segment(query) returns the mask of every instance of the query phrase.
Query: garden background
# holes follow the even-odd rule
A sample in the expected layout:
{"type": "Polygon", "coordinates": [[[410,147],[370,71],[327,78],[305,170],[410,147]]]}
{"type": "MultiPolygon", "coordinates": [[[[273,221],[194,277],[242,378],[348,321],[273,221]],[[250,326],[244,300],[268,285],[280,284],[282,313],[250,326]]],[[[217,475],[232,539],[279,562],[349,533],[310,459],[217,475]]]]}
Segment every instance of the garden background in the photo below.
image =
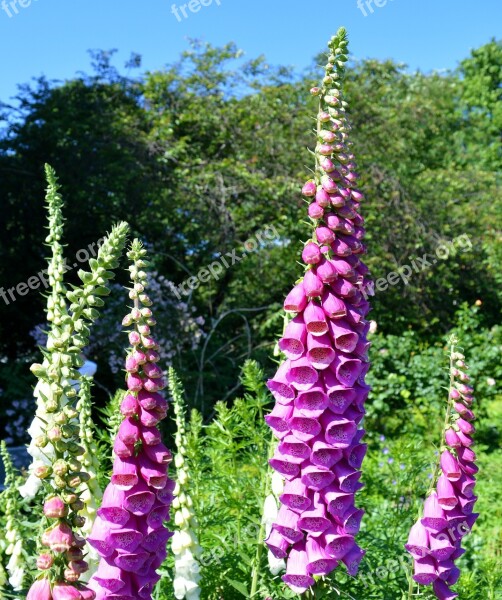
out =
{"type": "MultiPolygon", "coordinates": [[[[152,285],[164,366],[174,365],[185,387],[187,406],[192,412],[189,453],[203,552],[203,598],[230,600],[247,596],[257,544],[270,435],[261,418],[273,405],[263,383],[276,367],[275,344],[283,328],[282,300],[300,273],[298,258],[305,232],[299,184],[308,174],[311,117],[316,107],[307,90],[319,79],[318,56],[306,70],[268,63],[265,57],[244,56],[236,43],[217,45],[191,39],[180,47],[180,57],[163,68],[145,71],[139,54],[132,54],[125,67],[112,51],[92,51],[90,68],[61,83],[39,76],[0,105],[0,287],[0,436],[13,446],[24,445],[33,410],[31,363],[38,359],[37,343],[43,343],[43,288],[7,294],[45,268],[44,162],[52,165],[59,175],[65,201],[67,255],[70,268],[115,220],[128,220],[134,235],[143,239],[155,266],[152,285]],[[207,278],[199,273],[213,265],[207,278]]],[[[377,324],[371,351],[370,395],[365,426],[370,449],[362,471],[366,485],[358,502],[367,510],[360,543],[369,551],[356,581],[338,574],[334,578],[343,598],[397,600],[406,587],[403,546],[425,490],[439,436],[447,383],[446,339],[454,331],[460,338],[475,384],[478,405],[477,440],[480,459],[478,521],[468,541],[460,587],[462,600],[501,598],[502,494],[500,485],[502,432],[500,303],[501,129],[502,43],[491,39],[458,59],[458,67],[447,71],[412,71],[396,60],[352,60],[345,90],[352,112],[353,136],[364,191],[369,265],[374,280],[387,279],[375,292],[371,317],[377,324]],[[410,277],[387,278],[391,272],[408,271],[410,277]]],[[[95,421],[105,447],[105,412],[117,388],[123,387],[121,319],[124,313],[126,272],[121,269],[86,357],[99,365],[95,380],[95,421]]],[[[68,277],[76,283],[76,269],[69,268],[68,277]]],[[[166,586],[158,598],[171,598],[166,586]]]]}

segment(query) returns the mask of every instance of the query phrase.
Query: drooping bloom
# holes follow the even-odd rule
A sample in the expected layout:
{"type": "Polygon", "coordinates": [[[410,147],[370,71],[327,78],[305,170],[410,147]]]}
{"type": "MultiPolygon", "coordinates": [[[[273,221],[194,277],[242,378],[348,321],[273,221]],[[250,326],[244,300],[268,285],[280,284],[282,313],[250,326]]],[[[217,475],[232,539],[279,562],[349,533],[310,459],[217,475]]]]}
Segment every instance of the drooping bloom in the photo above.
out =
{"type": "Polygon", "coordinates": [[[476,466],[474,453],[471,449],[474,428],[471,422],[475,417],[470,408],[473,402],[473,388],[464,384],[469,378],[463,355],[456,351],[457,340],[452,336],[451,341],[450,365],[451,387],[449,391],[445,427],[442,433],[440,460],[433,478],[431,490],[425,502],[422,518],[413,525],[405,548],[414,558],[414,580],[421,585],[432,585],[434,594],[441,600],[450,600],[459,595],[450,588],[458,581],[460,572],[453,562],[464,553],[461,545],[462,539],[472,528],[478,516],[473,510],[477,498],[474,493],[476,466]]]}
{"type": "Polygon", "coordinates": [[[346,102],[341,98],[348,42],[342,28],[329,42],[330,53],[322,88],[314,88],[312,93],[319,98],[315,177],[306,183],[302,191],[309,203],[308,213],[313,222],[313,234],[301,254],[306,267],[305,276],[286,297],[284,309],[293,316],[278,344],[286,359],[267,385],[277,401],[275,407],[265,419],[280,442],[270,464],[285,480],[280,509],[267,540],[267,546],[277,559],[287,558],[287,568],[283,579],[296,593],[301,593],[314,583],[313,575],[327,575],[342,561],[351,575],[355,575],[364,553],[355,542],[362,514],[354,505],[355,494],[362,486],[360,469],[367,445],[360,442],[365,432],[360,425],[365,413],[364,405],[369,389],[363,380],[369,367],[367,334],[369,305],[366,297],[367,269],[359,258],[365,251],[363,221],[358,211],[363,196],[356,186],[358,176],[349,138],[350,125],[346,116],[346,102]]]}
{"type": "Polygon", "coordinates": [[[123,418],[116,436],[114,448],[115,459],[110,483],[107,487],[91,533],[87,540],[97,551],[101,557],[98,569],[89,582],[89,587],[95,591],[97,598],[150,599],[154,587],[160,578],[157,570],[166,558],[166,545],[170,534],[163,522],[168,520],[174,484],[168,477],[168,467],[172,459],[170,451],[163,445],[160,432],[157,426],[167,415],[167,401],[161,392],[167,386],[159,364],[158,346],[150,331],[155,324],[150,307],[151,301],[146,292],[147,283],[145,251],[139,241],[135,240],[127,256],[133,261],[129,268],[133,285],[129,295],[135,306],[122,322],[125,327],[130,327],[129,338],[131,345],[126,361],[126,382],[128,390],[120,407],[123,418]]]}
{"type": "Polygon", "coordinates": [[[185,412],[182,386],[172,366],[169,370],[169,389],[172,395],[177,428],[175,439],[177,450],[174,460],[178,475],[176,485],[173,493],[174,497],[172,505],[174,516],[174,522],[177,528],[173,535],[171,545],[175,560],[174,564],[175,568],[173,584],[174,588],[174,594],[177,599],[199,600],[201,591],[199,586],[200,578],[200,565],[198,558],[201,553],[196,531],[198,525],[192,499],[190,495],[190,475],[187,460],[187,444],[185,412]]]}

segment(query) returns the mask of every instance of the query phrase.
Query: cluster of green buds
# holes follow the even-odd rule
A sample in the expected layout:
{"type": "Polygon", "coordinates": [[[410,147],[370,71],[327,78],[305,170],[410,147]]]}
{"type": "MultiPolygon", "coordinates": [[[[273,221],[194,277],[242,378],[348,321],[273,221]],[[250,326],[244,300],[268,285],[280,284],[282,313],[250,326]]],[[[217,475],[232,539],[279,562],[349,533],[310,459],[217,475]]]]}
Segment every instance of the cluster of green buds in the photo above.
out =
{"type": "Polygon", "coordinates": [[[171,395],[173,399],[173,405],[177,430],[175,440],[177,451],[174,460],[177,474],[172,505],[174,512],[174,521],[177,528],[172,539],[172,550],[175,558],[174,589],[174,594],[177,599],[195,600],[200,598],[200,565],[198,558],[201,552],[196,532],[198,526],[192,499],[189,493],[190,485],[190,476],[187,466],[187,451],[186,418],[182,386],[172,366],[168,374],[168,382],[171,395]]]}
{"type": "Polygon", "coordinates": [[[23,536],[18,527],[20,508],[20,497],[16,487],[16,476],[12,461],[7,449],[5,441],[2,441],[0,445],[0,452],[4,466],[5,476],[5,490],[3,494],[5,502],[5,509],[6,521],[4,534],[6,543],[5,554],[10,558],[6,566],[9,577],[8,581],[14,591],[20,591],[23,587],[27,568],[26,565],[25,552],[23,548],[23,536]]]}
{"type": "MultiPolygon", "coordinates": [[[[117,267],[119,258],[125,245],[128,228],[126,222],[116,225],[100,247],[96,258],[89,261],[90,271],[79,270],[78,275],[83,284],[68,291],[64,282],[65,267],[61,242],[64,221],[62,215],[63,202],[54,170],[46,164],[48,187],[46,196],[49,214],[49,233],[46,242],[52,250],[48,271],[51,292],[48,298],[47,315],[50,327],[46,349],[41,349],[44,357],[42,364],[33,364],[31,370],[38,379],[38,397],[42,405],[37,408],[38,422],[32,429],[37,433],[32,443],[47,460],[33,469],[32,474],[46,483],[48,492],[44,501],[44,529],[39,543],[43,548],[37,561],[37,566],[51,583],[75,584],[88,568],[83,551],[85,540],[74,532],[85,526],[85,519],[80,513],[86,507],[82,497],[83,486],[90,483],[91,477],[84,464],[86,449],[81,442],[81,427],[77,405],[79,400],[77,388],[81,378],[79,370],[84,365],[83,350],[89,343],[90,326],[99,316],[98,309],[104,305],[103,297],[109,294],[108,282],[114,277],[112,270],[117,267]]],[[[90,390],[84,380],[84,396],[90,390]]]]}

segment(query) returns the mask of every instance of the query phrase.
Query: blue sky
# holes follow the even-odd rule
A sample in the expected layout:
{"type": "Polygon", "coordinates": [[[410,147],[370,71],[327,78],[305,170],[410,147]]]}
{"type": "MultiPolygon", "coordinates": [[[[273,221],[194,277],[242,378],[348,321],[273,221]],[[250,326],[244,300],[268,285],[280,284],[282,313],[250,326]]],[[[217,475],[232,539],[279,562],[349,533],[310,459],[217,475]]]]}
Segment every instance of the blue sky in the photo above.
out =
{"type": "Polygon", "coordinates": [[[117,64],[121,66],[133,51],[143,55],[143,69],[155,69],[175,60],[181,51],[187,48],[187,37],[199,38],[217,45],[234,40],[249,58],[264,53],[271,64],[287,64],[303,70],[341,24],[348,28],[353,57],[391,58],[424,71],[452,68],[474,48],[497,36],[502,20],[502,0],[490,0],[370,0],[371,9],[363,4],[365,16],[355,0],[217,0],[192,0],[193,13],[185,7],[186,19],[181,9],[187,0],[177,1],[178,19],[172,11],[173,0],[16,0],[17,13],[8,5],[14,0],[0,0],[6,3],[7,10],[0,10],[0,100],[6,101],[16,92],[16,84],[28,82],[32,77],[44,74],[51,78],[64,79],[89,67],[88,49],[119,49],[117,64]]]}

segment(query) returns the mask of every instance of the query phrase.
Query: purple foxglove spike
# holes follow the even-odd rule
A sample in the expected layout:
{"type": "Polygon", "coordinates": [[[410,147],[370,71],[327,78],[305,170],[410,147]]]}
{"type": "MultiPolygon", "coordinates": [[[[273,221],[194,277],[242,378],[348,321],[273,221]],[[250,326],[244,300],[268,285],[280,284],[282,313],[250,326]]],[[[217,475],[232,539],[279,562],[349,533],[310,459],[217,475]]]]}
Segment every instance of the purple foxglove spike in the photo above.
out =
{"type": "Polygon", "coordinates": [[[333,266],[331,261],[325,258],[323,258],[317,267],[317,274],[323,283],[327,284],[331,283],[337,279],[338,275],[336,271],[333,266]]]}
{"type": "Polygon", "coordinates": [[[476,459],[476,454],[470,448],[462,446],[462,447],[457,450],[457,454],[460,460],[465,463],[466,462],[474,462],[476,459]]]}
{"type": "Polygon", "coordinates": [[[306,308],[303,315],[305,325],[307,332],[315,336],[322,336],[328,332],[328,324],[325,313],[322,307],[311,301],[306,308]]]}
{"type": "Polygon", "coordinates": [[[274,434],[278,439],[282,439],[290,433],[289,419],[293,416],[293,405],[285,405],[277,403],[271,413],[265,416],[265,420],[269,426],[273,429],[274,434]]]}
{"type": "Polygon", "coordinates": [[[330,194],[334,193],[338,191],[338,187],[335,181],[328,175],[325,175],[321,177],[321,184],[324,190],[329,194],[330,194]]]}
{"type": "MultiPolygon", "coordinates": [[[[335,415],[342,415],[347,409],[356,397],[356,391],[352,388],[347,388],[341,385],[334,385],[329,387],[327,386],[328,407],[335,415]]],[[[329,371],[325,380],[326,384],[327,385],[328,381],[332,382],[331,375],[334,378],[333,372],[329,371]]]]}
{"type": "Polygon", "coordinates": [[[53,600],[51,591],[51,587],[49,581],[45,577],[34,582],[30,588],[26,597],[26,600],[53,600]]]}
{"type": "Polygon", "coordinates": [[[444,474],[449,480],[453,482],[457,481],[461,478],[462,474],[459,463],[455,457],[446,449],[441,455],[440,462],[441,468],[444,474]]]}
{"type": "Polygon", "coordinates": [[[132,417],[137,415],[139,408],[137,398],[131,394],[127,394],[124,398],[121,404],[120,408],[121,414],[127,417],[132,417]]]}
{"type": "Polygon", "coordinates": [[[319,186],[317,190],[315,198],[317,203],[318,204],[323,208],[328,208],[331,204],[331,196],[321,187],[323,186],[319,186]]]}
{"type": "Polygon", "coordinates": [[[458,430],[457,435],[460,440],[461,444],[466,447],[470,447],[472,446],[474,442],[472,438],[468,435],[463,433],[463,432],[458,430]]]}
{"type": "MultiPolygon", "coordinates": [[[[474,412],[461,403],[455,403],[455,408],[460,415],[461,413],[462,418],[469,422],[476,419],[474,412]],[[462,406],[462,410],[461,412],[457,409],[457,405],[458,405],[462,406]]],[[[464,431],[464,433],[470,433],[465,431],[464,431]]],[[[474,432],[474,426],[472,432],[474,432]]]]}
{"type": "Polygon", "coordinates": [[[148,553],[139,551],[135,553],[126,553],[118,552],[116,557],[114,561],[117,566],[124,571],[131,573],[137,573],[146,562],[150,556],[148,553]]]}
{"type": "Polygon", "coordinates": [[[345,278],[349,278],[355,276],[355,271],[353,267],[347,259],[337,258],[331,260],[332,264],[336,271],[341,277],[345,278]]]}
{"type": "Polygon", "coordinates": [[[142,408],[140,411],[140,422],[143,426],[148,427],[155,427],[167,414],[163,411],[153,410],[149,410],[142,408]]]}
{"type": "MultiPolygon", "coordinates": [[[[318,145],[316,149],[318,153],[324,156],[330,156],[333,152],[334,148],[335,147],[331,144],[324,143],[326,144],[322,144],[318,145]]],[[[332,187],[329,181],[326,181],[323,185],[324,189],[328,190],[332,187]]]]}
{"type": "Polygon", "coordinates": [[[267,381],[267,386],[272,393],[277,402],[284,404],[290,404],[294,399],[296,395],[294,388],[289,382],[288,375],[291,369],[292,361],[288,360],[281,364],[281,365],[273,378],[267,381]]]}
{"type": "Polygon", "coordinates": [[[457,419],[456,424],[463,433],[467,435],[471,435],[475,430],[474,426],[468,421],[462,418],[458,418],[460,419],[457,419]]]}
{"type": "Polygon", "coordinates": [[[304,460],[286,455],[282,455],[279,450],[276,449],[273,457],[268,461],[271,467],[283,476],[286,480],[291,480],[297,477],[300,472],[299,464],[304,460]]]}
{"type": "Polygon", "coordinates": [[[458,503],[458,499],[457,494],[454,489],[452,484],[448,478],[443,474],[439,478],[437,484],[437,496],[439,505],[446,511],[453,509],[458,503]]]}
{"type": "Polygon", "coordinates": [[[334,342],[335,346],[338,350],[350,353],[354,351],[359,341],[359,335],[352,330],[347,322],[343,319],[336,320],[330,320],[329,325],[330,335],[334,342]]]}
{"type": "Polygon", "coordinates": [[[474,488],[476,483],[476,479],[470,475],[462,474],[460,478],[454,482],[454,487],[459,490],[461,494],[468,498],[472,498],[474,495],[474,488]]]}
{"type": "Polygon", "coordinates": [[[329,469],[342,458],[342,450],[333,447],[321,439],[316,439],[312,445],[312,451],[310,457],[311,462],[315,465],[329,469]]]}
{"type": "Polygon", "coordinates": [[[448,525],[447,529],[453,537],[453,541],[458,541],[460,538],[457,531],[455,534],[456,528],[457,528],[465,523],[466,516],[460,506],[456,506],[455,508],[449,511],[446,514],[448,525]]]}
{"type": "Polygon", "coordinates": [[[157,392],[150,392],[143,390],[138,393],[138,401],[142,408],[148,410],[153,410],[157,408],[167,408],[167,403],[165,399],[162,395],[157,392]]]}
{"type": "Polygon", "coordinates": [[[360,241],[363,240],[366,235],[366,229],[363,227],[355,227],[353,233],[356,239],[360,241]]]}
{"type": "Polygon", "coordinates": [[[432,531],[442,531],[447,525],[447,521],[444,510],[439,504],[436,492],[434,490],[425,501],[424,506],[424,515],[421,521],[423,525],[432,531]]]}
{"type": "Polygon", "coordinates": [[[315,234],[317,241],[321,244],[332,244],[335,240],[335,235],[332,230],[324,226],[320,226],[315,229],[315,234]]]}
{"type": "Polygon", "coordinates": [[[452,388],[449,393],[449,397],[455,400],[460,399],[461,396],[459,391],[457,389],[453,388],[452,388]]]}
{"type": "Polygon", "coordinates": [[[323,370],[328,368],[335,358],[335,352],[332,346],[332,342],[327,334],[319,336],[315,336],[309,333],[307,336],[307,346],[308,350],[307,354],[307,358],[310,364],[317,370],[323,370]]]}
{"type": "Polygon", "coordinates": [[[299,440],[293,435],[286,435],[278,446],[278,450],[283,454],[298,459],[299,464],[303,461],[310,456],[310,449],[309,445],[299,440]]]}
{"type": "Polygon", "coordinates": [[[169,517],[169,506],[162,503],[158,501],[156,501],[150,512],[147,517],[147,525],[155,529],[155,528],[159,528],[163,525],[164,521],[167,521],[169,517]]]}
{"type": "Polygon", "coordinates": [[[364,321],[363,315],[363,311],[358,307],[357,308],[349,305],[347,308],[347,312],[346,319],[351,325],[357,325],[364,321]]]}
{"type": "Polygon", "coordinates": [[[352,250],[347,243],[338,237],[331,242],[331,246],[332,250],[336,256],[341,257],[346,257],[352,254],[352,250]]]}
{"type": "Polygon", "coordinates": [[[425,557],[416,559],[414,563],[414,571],[413,580],[422,585],[429,585],[435,581],[438,577],[436,569],[436,561],[431,557],[427,556],[425,557]]]}
{"type": "Polygon", "coordinates": [[[430,550],[430,536],[429,531],[419,520],[411,528],[408,539],[407,544],[405,544],[405,548],[414,558],[422,558],[428,555],[430,550]]]}
{"type": "Polygon", "coordinates": [[[315,269],[309,269],[305,274],[303,282],[303,286],[307,297],[310,298],[320,297],[324,290],[324,285],[321,279],[317,275],[315,269]]]}
{"type": "Polygon", "coordinates": [[[130,490],[124,492],[123,507],[132,514],[138,516],[144,516],[149,513],[155,503],[156,497],[153,491],[152,492],[143,481],[141,481],[130,490]]]}
{"type": "Polygon", "coordinates": [[[354,386],[363,369],[363,364],[360,359],[350,358],[340,354],[338,354],[332,364],[331,368],[340,383],[346,387],[351,388],[354,386]]]}
{"type": "Polygon", "coordinates": [[[334,192],[336,193],[330,195],[331,203],[332,207],[338,209],[343,207],[345,204],[345,198],[337,192],[334,192]]]}
{"type": "Polygon", "coordinates": [[[324,551],[322,547],[314,537],[308,537],[306,543],[306,548],[308,560],[307,569],[310,574],[317,575],[326,576],[338,566],[338,561],[329,557],[324,551]]]}
{"type": "Polygon", "coordinates": [[[114,459],[113,468],[113,473],[111,479],[111,483],[116,486],[120,490],[128,490],[137,484],[139,480],[138,475],[137,462],[134,457],[128,458],[122,458],[118,457],[114,459]]]}
{"type": "Polygon", "coordinates": [[[288,480],[285,484],[284,491],[280,498],[281,503],[295,512],[301,513],[312,505],[312,501],[308,496],[308,491],[306,485],[298,478],[290,482],[288,480]]]}
{"type": "Polygon", "coordinates": [[[303,282],[296,285],[287,296],[284,302],[284,308],[285,312],[292,313],[298,313],[302,312],[305,308],[307,304],[307,297],[305,293],[303,282]]]}
{"type": "Polygon", "coordinates": [[[331,284],[332,291],[337,295],[344,299],[350,300],[356,298],[357,288],[350,282],[346,279],[338,279],[331,284]]]}
{"type": "Polygon", "coordinates": [[[361,471],[355,470],[342,460],[335,464],[333,468],[341,491],[349,493],[354,493],[363,487],[363,484],[359,480],[361,476],[361,471]]]}
{"type": "Polygon", "coordinates": [[[281,559],[286,558],[288,549],[290,544],[276,529],[272,528],[268,537],[265,542],[265,543],[270,551],[276,558],[281,559]]]}
{"type": "Polygon", "coordinates": [[[331,521],[326,516],[326,506],[319,494],[315,492],[312,507],[302,513],[298,521],[298,527],[314,536],[319,535],[329,528],[331,525],[331,521]]]}
{"type": "Polygon", "coordinates": [[[130,553],[134,552],[138,547],[143,537],[141,533],[133,529],[126,528],[128,529],[110,529],[109,536],[110,544],[113,546],[115,550],[121,550],[130,553]]]}
{"type": "Polygon", "coordinates": [[[153,553],[166,546],[166,542],[173,536],[173,532],[171,532],[165,527],[155,529],[151,528],[147,528],[148,530],[147,535],[144,536],[140,546],[148,552],[153,553]]]}
{"type": "Polygon", "coordinates": [[[279,532],[282,537],[292,544],[300,541],[304,539],[304,535],[298,527],[299,515],[284,505],[280,508],[275,524],[274,522],[273,528],[279,532]]]}
{"type": "Polygon", "coordinates": [[[302,190],[302,194],[308,197],[313,197],[316,193],[316,185],[314,181],[310,180],[303,186],[302,190]]]}
{"type": "Polygon", "coordinates": [[[141,434],[142,440],[145,445],[156,445],[162,442],[162,438],[160,432],[156,427],[147,427],[141,426],[141,434]]]}
{"type": "Polygon", "coordinates": [[[361,468],[362,463],[367,451],[367,444],[356,444],[352,443],[351,447],[343,451],[345,457],[349,465],[356,470],[361,468]]]}
{"type": "Polygon", "coordinates": [[[157,392],[165,388],[167,384],[164,378],[159,378],[153,379],[147,377],[143,382],[144,389],[150,392],[157,392]]]}
{"type": "Polygon", "coordinates": [[[350,508],[343,516],[343,529],[345,534],[355,535],[359,532],[362,519],[364,515],[364,510],[359,509],[355,509],[350,508]]]}
{"type": "Polygon", "coordinates": [[[325,441],[334,447],[343,449],[349,447],[353,438],[357,428],[355,423],[337,415],[331,414],[327,411],[322,415],[320,419],[322,427],[325,432],[325,441]]]}
{"type": "Polygon", "coordinates": [[[91,534],[87,537],[87,541],[91,546],[97,550],[102,557],[110,557],[114,552],[114,548],[111,542],[109,534],[111,530],[109,525],[105,523],[102,519],[98,518],[94,522],[91,534]]]}
{"type": "Polygon", "coordinates": [[[352,548],[346,553],[342,559],[342,562],[346,565],[348,574],[353,577],[354,577],[358,574],[359,566],[366,552],[360,548],[357,544],[354,544],[352,548]]]}
{"type": "Polygon", "coordinates": [[[316,386],[305,392],[299,392],[297,397],[295,400],[295,406],[304,416],[316,418],[320,416],[328,406],[328,398],[322,387],[316,386]]]}
{"type": "Polygon", "coordinates": [[[347,308],[345,303],[339,298],[333,294],[330,290],[326,289],[324,293],[322,298],[321,303],[323,310],[328,318],[333,319],[338,319],[346,316],[347,312],[347,308]]]}
{"type": "Polygon", "coordinates": [[[458,581],[460,577],[461,572],[460,571],[457,567],[453,567],[450,571],[448,576],[446,580],[446,583],[450,586],[455,585],[458,581]]]}
{"type": "Polygon", "coordinates": [[[361,320],[361,321],[353,326],[355,330],[360,336],[361,337],[365,338],[367,335],[369,331],[370,327],[370,322],[365,320],[361,320]]]}
{"type": "Polygon", "coordinates": [[[137,443],[140,439],[140,432],[137,421],[136,421],[129,417],[123,420],[120,425],[118,431],[117,436],[124,444],[129,445],[133,445],[137,443]]]}
{"type": "Polygon", "coordinates": [[[432,533],[430,536],[430,556],[431,556],[438,561],[444,561],[449,559],[455,548],[452,544],[448,535],[442,531],[438,533],[432,533]]]}
{"type": "Polygon", "coordinates": [[[304,248],[302,254],[302,259],[306,264],[310,265],[314,265],[319,263],[321,259],[321,253],[318,244],[312,242],[308,242],[304,248]]]}
{"type": "Polygon", "coordinates": [[[456,433],[452,428],[450,428],[446,430],[445,435],[445,441],[447,445],[451,448],[457,448],[461,447],[461,443],[459,438],[456,433]]]}
{"type": "Polygon", "coordinates": [[[148,458],[154,462],[169,465],[172,461],[172,454],[168,448],[162,443],[152,446],[144,446],[143,450],[148,458]]]}
{"type": "Polygon", "coordinates": [[[97,511],[97,516],[109,524],[108,526],[124,527],[130,519],[130,514],[123,506],[126,492],[117,488],[112,485],[108,485],[104,493],[101,506],[97,511]]]}
{"type": "Polygon", "coordinates": [[[143,367],[143,371],[146,376],[152,379],[155,379],[160,378],[163,376],[163,372],[161,368],[155,363],[153,363],[147,362],[143,367]]]}
{"type": "Polygon", "coordinates": [[[346,493],[341,491],[338,485],[330,485],[321,492],[327,504],[327,509],[330,514],[340,520],[346,512],[353,506],[354,500],[354,493],[346,493]]]}
{"type": "Polygon", "coordinates": [[[52,600],[82,600],[83,597],[74,585],[67,583],[62,583],[58,582],[53,585],[52,590],[52,600]]]}
{"type": "Polygon", "coordinates": [[[470,498],[465,497],[460,493],[458,499],[461,511],[466,515],[472,514],[477,498],[475,495],[470,498]]]}
{"type": "Polygon", "coordinates": [[[151,572],[147,575],[134,574],[135,586],[138,590],[138,594],[140,599],[150,600],[155,586],[161,579],[161,575],[154,572],[154,573],[151,572]]]}
{"type": "Polygon", "coordinates": [[[321,205],[317,202],[314,202],[309,205],[308,210],[308,216],[314,220],[319,220],[323,218],[324,214],[324,210],[321,205]]]}
{"type": "Polygon", "coordinates": [[[317,383],[319,376],[317,371],[311,364],[307,357],[304,357],[290,362],[290,369],[286,374],[286,378],[290,385],[300,391],[305,391],[311,388],[315,384],[317,383]]]}
{"type": "Polygon", "coordinates": [[[355,356],[356,356],[365,362],[368,363],[369,358],[368,353],[371,346],[371,342],[362,337],[360,337],[353,352],[355,356]]]}
{"type": "Polygon", "coordinates": [[[128,374],[126,382],[127,383],[127,387],[129,391],[140,391],[143,387],[143,379],[136,373],[130,373],[132,374],[128,374]]]}
{"type": "Polygon", "coordinates": [[[295,593],[300,594],[304,593],[310,586],[314,585],[315,581],[313,577],[309,575],[307,570],[308,560],[305,548],[305,542],[299,542],[292,547],[287,561],[286,574],[282,576],[282,579],[295,593]]]}
{"type": "Polygon", "coordinates": [[[144,454],[140,454],[138,458],[139,470],[141,476],[147,485],[155,489],[163,489],[167,480],[167,473],[168,465],[164,463],[157,463],[151,460],[144,454]]]}
{"type": "Polygon", "coordinates": [[[364,406],[364,404],[367,399],[370,392],[372,388],[363,381],[361,383],[361,374],[358,378],[357,385],[354,386],[355,392],[354,406],[361,410],[364,406]]]}
{"type": "Polygon", "coordinates": [[[343,225],[344,219],[333,213],[328,213],[326,216],[325,221],[329,228],[333,231],[342,231],[343,229],[343,225]]]}
{"type": "Polygon", "coordinates": [[[452,571],[455,567],[453,560],[450,559],[438,561],[437,567],[438,579],[445,581],[448,579],[452,571]]]}
{"type": "Polygon", "coordinates": [[[439,580],[435,580],[433,584],[434,593],[439,600],[452,600],[458,597],[458,594],[450,589],[448,585],[443,581],[439,580]]]}
{"type": "Polygon", "coordinates": [[[467,475],[471,475],[472,476],[476,474],[479,470],[479,468],[476,464],[467,462],[463,464],[460,460],[459,463],[463,472],[467,475]]]}
{"type": "Polygon", "coordinates": [[[319,491],[328,486],[334,481],[335,475],[331,470],[315,465],[308,465],[302,469],[301,480],[308,488],[315,491],[319,491]]]}
{"type": "Polygon", "coordinates": [[[352,549],[355,543],[353,536],[346,534],[340,534],[334,529],[324,532],[325,552],[331,557],[340,560],[352,549]]]}

